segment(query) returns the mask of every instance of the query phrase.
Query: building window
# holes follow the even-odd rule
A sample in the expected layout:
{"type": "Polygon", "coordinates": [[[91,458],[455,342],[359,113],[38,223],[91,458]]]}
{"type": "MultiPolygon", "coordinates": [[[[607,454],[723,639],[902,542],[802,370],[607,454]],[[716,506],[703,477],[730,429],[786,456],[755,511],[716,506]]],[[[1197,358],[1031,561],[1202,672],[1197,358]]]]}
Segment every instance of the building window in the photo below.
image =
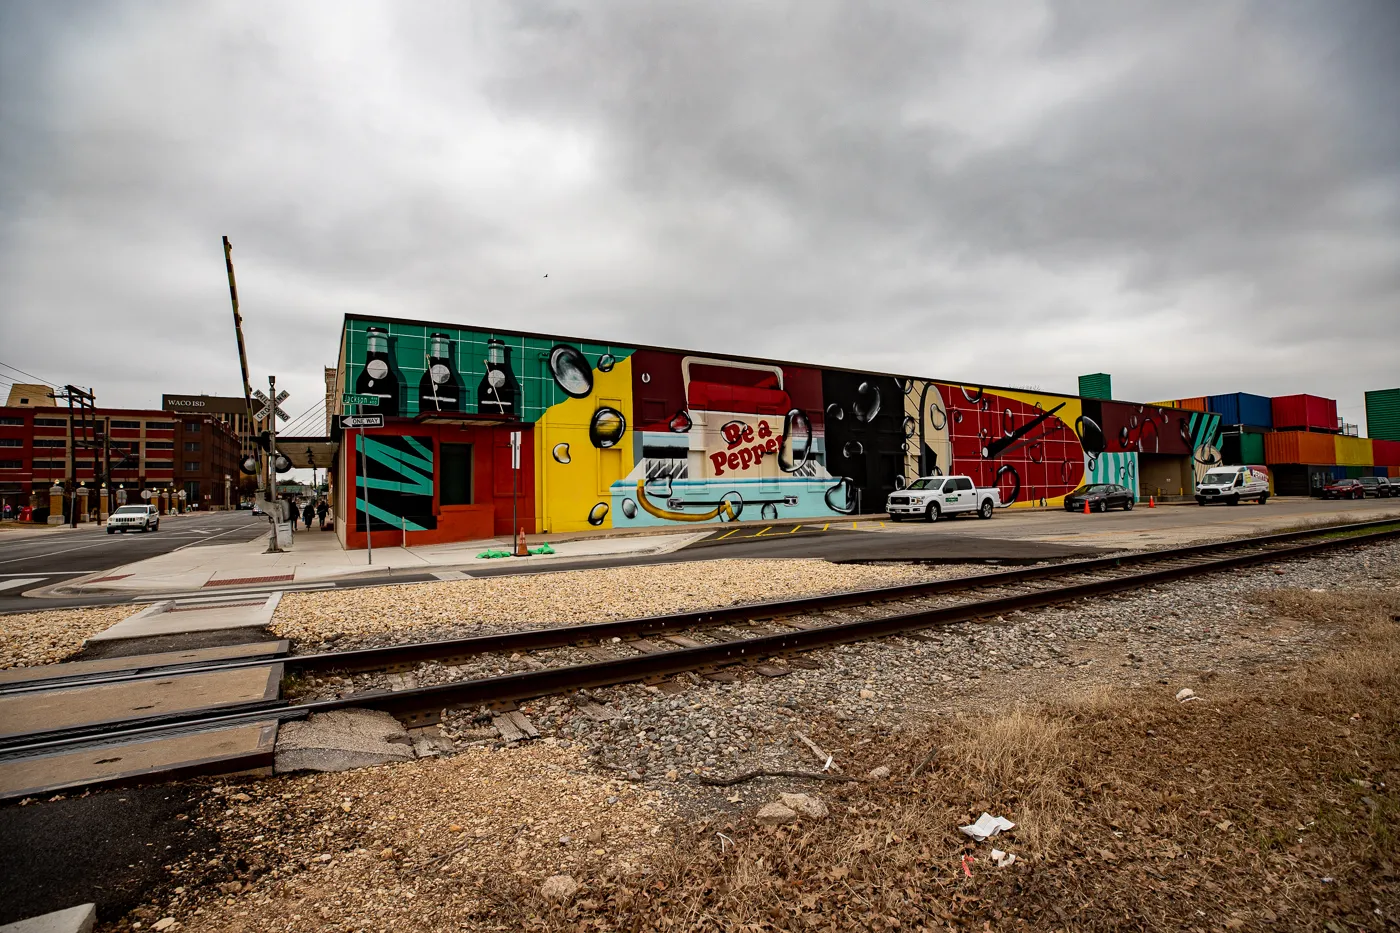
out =
{"type": "Polygon", "coordinates": [[[195,452],[200,451],[201,447],[199,442],[186,442],[184,445],[184,450],[188,452],[195,452]]]}
{"type": "Polygon", "coordinates": [[[186,494],[186,502],[191,505],[199,501],[200,493],[200,485],[199,481],[186,481],[184,484],[184,490],[186,494]]]}
{"type": "Polygon", "coordinates": [[[62,460],[36,460],[33,461],[33,467],[36,471],[41,469],[65,471],[67,467],[66,461],[62,460]]]}
{"type": "Polygon", "coordinates": [[[201,465],[198,461],[184,461],[184,472],[199,472],[201,465]]]}
{"type": "Polygon", "coordinates": [[[146,422],[146,430],[173,431],[175,426],[173,422],[146,422]]]}
{"type": "Polygon", "coordinates": [[[22,469],[22,461],[18,460],[0,460],[0,469],[22,469]]]}
{"type": "Polygon", "coordinates": [[[122,420],[114,420],[110,423],[112,428],[131,429],[140,429],[140,421],[122,420]]]}
{"type": "Polygon", "coordinates": [[[33,442],[33,447],[58,448],[66,448],[66,440],[60,439],[50,439],[36,438],[33,442]]]}
{"type": "Polygon", "coordinates": [[[173,442],[169,442],[147,441],[146,446],[147,450],[173,450],[173,442]]]}
{"type": "Polygon", "coordinates": [[[441,447],[441,452],[439,460],[440,478],[439,484],[441,505],[467,505],[472,503],[472,444],[443,443],[441,447]]]}
{"type": "Polygon", "coordinates": [[[35,426],[58,427],[66,427],[68,423],[67,419],[47,418],[40,418],[36,417],[33,422],[35,426]]]}
{"type": "Polygon", "coordinates": [[[0,426],[23,426],[25,421],[21,418],[4,417],[0,419],[0,426]]]}
{"type": "Polygon", "coordinates": [[[172,461],[153,461],[147,460],[144,467],[148,470],[167,471],[172,468],[172,461]]]}
{"type": "Polygon", "coordinates": [[[22,439],[14,438],[0,438],[0,447],[22,447],[23,443],[22,439]]]}
{"type": "Polygon", "coordinates": [[[185,433],[199,433],[201,429],[200,422],[184,422],[185,433]]]}

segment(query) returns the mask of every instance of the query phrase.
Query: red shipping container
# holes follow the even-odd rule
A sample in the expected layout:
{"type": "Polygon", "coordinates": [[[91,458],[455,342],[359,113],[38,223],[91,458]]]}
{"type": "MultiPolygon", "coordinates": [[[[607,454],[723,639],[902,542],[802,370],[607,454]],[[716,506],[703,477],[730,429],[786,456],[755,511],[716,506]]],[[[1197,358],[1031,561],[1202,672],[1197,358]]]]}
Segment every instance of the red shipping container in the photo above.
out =
{"type": "Polygon", "coordinates": [[[1333,432],[1337,430],[1337,405],[1335,400],[1303,394],[1272,398],[1273,425],[1275,429],[1303,428],[1333,432]]]}
{"type": "Polygon", "coordinates": [[[1374,459],[1375,466],[1400,467],[1400,441],[1372,439],[1374,459]]]}
{"type": "Polygon", "coordinates": [[[1265,462],[1270,465],[1283,464],[1334,465],[1336,460],[1334,439],[1333,435],[1298,431],[1272,433],[1264,435],[1265,449],[1265,462]]]}

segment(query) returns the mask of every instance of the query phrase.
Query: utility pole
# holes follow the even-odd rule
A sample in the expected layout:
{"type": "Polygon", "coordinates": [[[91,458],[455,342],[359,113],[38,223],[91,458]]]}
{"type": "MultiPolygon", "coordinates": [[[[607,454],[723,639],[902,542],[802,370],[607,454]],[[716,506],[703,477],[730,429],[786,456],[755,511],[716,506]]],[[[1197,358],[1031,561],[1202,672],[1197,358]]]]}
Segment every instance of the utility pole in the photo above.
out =
{"type": "MultiPolygon", "coordinates": [[[[68,476],[70,525],[76,529],[78,522],[77,508],[78,504],[77,490],[78,486],[76,471],[77,461],[76,455],[77,439],[75,435],[75,429],[73,405],[74,400],[79,401],[79,411],[84,417],[84,435],[87,431],[87,416],[91,412],[95,421],[95,411],[93,407],[95,396],[91,390],[84,390],[72,385],[65,385],[63,395],[51,394],[52,398],[64,400],[68,407],[68,461],[67,470],[68,476]]],[[[97,466],[97,455],[95,449],[93,456],[95,479],[97,466]]],[[[96,446],[90,444],[84,439],[85,446],[96,446]]]]}
{"type": "MultiPolygon", "coordinates": [[[[259,431],[257,420],[254,416],[253,398],[248,365],[234,270],[231,255],[232,247],[228,237],[224,236],[222,240],[226,263],[227,275],[241,368],[250,433],[259,431]]],[[[274,494],[269,492],[269,502],[274,494]]],[[[260,470],[259,479],[263,478],[260,470]]]]}

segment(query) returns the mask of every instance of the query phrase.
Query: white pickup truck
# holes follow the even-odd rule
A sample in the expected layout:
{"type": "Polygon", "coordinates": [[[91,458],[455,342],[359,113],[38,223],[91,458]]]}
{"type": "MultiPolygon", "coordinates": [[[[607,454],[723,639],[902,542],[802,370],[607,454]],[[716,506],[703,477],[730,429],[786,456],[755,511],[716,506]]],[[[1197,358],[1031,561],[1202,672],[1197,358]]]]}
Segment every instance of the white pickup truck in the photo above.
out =
{"type": "Polygon", "coordinates": [[[887,497],[887,510],[893,522],[912,517],[936,522],[940,517],[975,512],[981,519],[990,519],[1001,503],[998,489],[989,487],[976,487],[969,476],[921,476],[903,489],[896,490],[887,497]]]}

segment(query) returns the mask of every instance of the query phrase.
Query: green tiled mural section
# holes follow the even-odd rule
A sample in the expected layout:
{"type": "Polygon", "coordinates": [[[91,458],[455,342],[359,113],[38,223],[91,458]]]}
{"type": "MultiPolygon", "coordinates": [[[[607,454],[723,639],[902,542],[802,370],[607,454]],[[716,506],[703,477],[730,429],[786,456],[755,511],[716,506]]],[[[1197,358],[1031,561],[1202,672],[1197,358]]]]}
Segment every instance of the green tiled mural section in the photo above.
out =
{"type": "Polygon", "coordinates": [[[489,331],[351,318],[346,321],[346,384],[342,391],[354,392],[365,367],[369,327],[387,330],[389,350],[407,389],[401,395],[398,414],[409,418],[420,413],[420,384],[430,364],[430,334],[444,333],[450,338],[450,364],[460,376],[465,397],[460,410],[473,413],[488,410],[479,407],[478,396],[492,351],[505,360],[496,366],[508,366],[520,390],[515,412],[523,421],[534,422],[548,407],[569,398],[550,369],[553,349],[562,342],[580,352],[590,368],[609,369],[609,356],[614,363],[632,355],[632,347],[495,333],[489,331]],[[493,340],[501,341],[496,346],[488,343],[493,340]]]}

